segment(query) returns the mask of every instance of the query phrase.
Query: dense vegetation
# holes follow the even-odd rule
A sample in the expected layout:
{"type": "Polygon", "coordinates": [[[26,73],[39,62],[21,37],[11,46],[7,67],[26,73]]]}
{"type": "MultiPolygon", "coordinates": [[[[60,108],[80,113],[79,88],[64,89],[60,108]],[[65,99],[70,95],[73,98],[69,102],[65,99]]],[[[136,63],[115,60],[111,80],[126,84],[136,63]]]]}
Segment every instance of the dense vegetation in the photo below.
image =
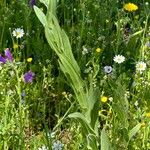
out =
{"type": "Polygon", "coordinates": [[[69,0],[1,0],[0,3],[0,94],[0,150],[65,150],[85,150],[89,149],[94,150],[146,150],[150,149],[150,87],[150,21],[149,17],[150,13],[150,5],[148,1],[140,0],[69,0]]]}

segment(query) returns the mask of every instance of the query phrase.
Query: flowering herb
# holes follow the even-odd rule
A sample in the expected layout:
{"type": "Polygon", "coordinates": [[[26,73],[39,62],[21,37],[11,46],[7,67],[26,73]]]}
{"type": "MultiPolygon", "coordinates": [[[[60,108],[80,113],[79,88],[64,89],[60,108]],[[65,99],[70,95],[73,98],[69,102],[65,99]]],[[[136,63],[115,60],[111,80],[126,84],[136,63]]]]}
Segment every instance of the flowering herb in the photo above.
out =
{"type": "Polygon", "coordinates": [[[132,12],[132,11],[136,11],[138,8],[138,6],[132,3],[129,3],[125,4],[123,8],[127,11],[132,12]]]}
{"type": "Polygon", "coordinates": [[[27,83],[31,83],[32,82],[35,75],[32,71],[29,71],[25,73],[24,76],[24,82],[27,83]]]}
{"type": "Polygon", "coordinates": [[[138,62],[136,65],[136,70],[140,72],[141,74],[143,70],[144,71],[146,68],[146,63],[141,61],[142,62],[138,62]]]}
{"type": "Polygon", "coordinates": [[[124,62],[125,61],[125,57],[121,55],[116,55],[113,60],[117,63],[119,64],[124,62]]]}
{"type": "Polygon", "coordinates": [[[5,64],[7,61],[8,59],[11,63],[13,60],[13,58],[11,53],[9,49],[7,48],[5,51],[5,57],[3,57],[0,53],[0,62],[5,64]]]}
{"type": "Polygon", "coordinates": [[[23,29],[19,28],[16,29],[12,32],[13,36],[17,38],[17,39],[23,37],[24,35],[25,34],[23,29]]]}
{"type": "Polygon", "coordinates": [[[13,60],[12,54],[11,53],[9,49],[7,48],[5,51],[5,55],[8,60],[12,62],[13,60]]]}
{"type": "Polygon", "coordinates": [[[6,63],[6,59],[2,56],[1,55],[0,53],[0,62],[2,63],[6,63]]]}
{"type": "Polygon", "coordinates": [[[110,66],[105,66],[104,68],[104,72],[108,74],[112,72],[112,67],[110,66]]]}

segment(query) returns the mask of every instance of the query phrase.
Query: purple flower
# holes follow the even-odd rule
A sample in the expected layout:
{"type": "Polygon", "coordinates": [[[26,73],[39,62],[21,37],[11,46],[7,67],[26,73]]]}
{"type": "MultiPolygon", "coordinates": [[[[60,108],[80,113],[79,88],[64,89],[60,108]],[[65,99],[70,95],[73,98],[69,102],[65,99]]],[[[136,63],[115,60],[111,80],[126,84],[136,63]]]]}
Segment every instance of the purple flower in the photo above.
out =
{"type": "Polygon", "coordinates": [[[1,53],[0,55],[0,62],[5,63],[6,63],[6,59],[5,58],[1,56],[1,53]]]}
{"type": "Polygon", "coordinates": [[[24,79],[25,83],[31,83],[33,79],[33,77],[36,75],[31,71],[29,71],[24,74],[24,79]]]}
{"type": "Polygon", "coordinates": [[[11,53],[8,47],[5,51],[5,56],[8,60],[12,62],[13,60],[12,54],[11,53]]]}
{"type": "Polygon", "coordinates": [[[36,4],[36,0],[30,0],[30,2],[29,2],[31,7],[32,7],[36,4]]]}

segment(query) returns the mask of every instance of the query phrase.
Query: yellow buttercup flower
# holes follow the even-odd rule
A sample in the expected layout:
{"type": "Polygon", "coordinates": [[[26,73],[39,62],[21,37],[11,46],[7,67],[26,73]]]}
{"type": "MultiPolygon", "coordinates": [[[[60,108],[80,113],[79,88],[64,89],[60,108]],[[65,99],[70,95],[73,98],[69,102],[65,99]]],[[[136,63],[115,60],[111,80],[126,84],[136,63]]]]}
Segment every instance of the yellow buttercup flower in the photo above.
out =
{"type": "Polygon", "coordinates": [[[99,47],[98,49],[97,47],[96,52],[98,52],[98,53],[102,51],[99,47]]]}
{"type": "Polygon", "coordinates": [[[130,12],[135,11],[138,9],[138,6],[132,3],[128,3],[126,4],[125,4],[123,8],[126,10],[130,12]]]}
{"type": "Polygon", "coordinates": [[[27,61],[27,62],[31,63],[29,62],[32,62],[32,58],[28,58],[27,61]]]}
{"type": "Polygon", "coordinates": [[[102,101],[100,102],[106,103],[108,101],[108,97],[104,96],[102,96],[100,100],[102,101]]]}

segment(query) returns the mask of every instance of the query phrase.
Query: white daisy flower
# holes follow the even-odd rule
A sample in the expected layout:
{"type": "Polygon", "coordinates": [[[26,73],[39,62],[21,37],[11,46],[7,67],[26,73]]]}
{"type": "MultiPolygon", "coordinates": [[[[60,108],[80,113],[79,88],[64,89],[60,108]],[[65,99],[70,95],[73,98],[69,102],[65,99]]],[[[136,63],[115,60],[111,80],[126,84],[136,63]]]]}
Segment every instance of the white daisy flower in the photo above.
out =
{"type": "Polygon", "coordinates": [[[25,33],[24,34],[24,30],[20,28],[15,28],[17,29],[13,30],[13,33],[12,31],[13,36],[17,38],[17,39],[23,37],[25,33]]]}
{"type": "Polygon", "coordinates": [[[104,68],[104,72],[109,74],[110,73],[112,72],[112,67],[110,66],[105,66],[104,68]]]}
{"type": "Polygon", "coordinates": [[[138,62],[136,65],[136,70],[140,72],[144,71],[146,68],[146,63],[145,63],[141,61],[142,62],[138,62]]]}
{"type": "Polygon", "coordinates": [[[125,61],[125,57],[121,55],[116,55],[113,59],[115,62],[119,64],[124,62],[125,61]]]}

